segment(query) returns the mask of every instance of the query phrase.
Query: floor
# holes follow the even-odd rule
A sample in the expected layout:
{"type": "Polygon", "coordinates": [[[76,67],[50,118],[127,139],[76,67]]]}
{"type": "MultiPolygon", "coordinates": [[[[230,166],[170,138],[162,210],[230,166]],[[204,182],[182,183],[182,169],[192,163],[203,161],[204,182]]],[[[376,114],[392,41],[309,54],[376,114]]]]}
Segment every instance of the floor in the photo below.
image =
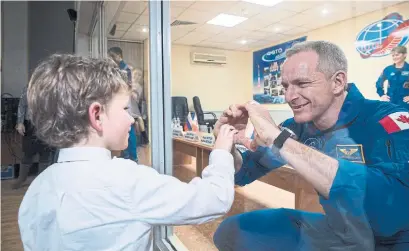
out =
{"type": "MultiPolygon", "coordinates": [[[[227,217],[238,214],[265,208],[275,208],[279,207],[294,208],[294,195],[287,192],[264,183],[256,181],[251,186],[241,187],[237,187],[236,189],[234,202],[231,209],[226,216],[205,224],[190,226],[178,226],[174,227],[174,233],[186,247],[189,251],[218,251],[213,242],[213,235],[220,223],[227,217]]],[[[195,177],[194,161],[190,166],[180,166],[174,167],[174,176],[185,182],[188,182],[195,177]]]]}
{"type": "MultiPolygon", "coordinates": [[[[21,242],[20,237],[17,220],[18,209],[25,193],[28,187],[28,185],[18,190],[12,190],[10,187],[13,181],[11,180],[2,180],[1,183],[1,250],[8,251],[23,251],[23,247],[21,242]]],[[[31,177],[27,184],[34,178],[31,177]]]]}
{"type": "Polygon", "coordinates": [[[186,247],[189,251],[217,251],[217,249],[213,243],[213,235],[216,230],[218,226],[226,217],[234,215],[241,213],[255,210],[265,208],[263,205],[253,202],[249,200],[243,196],[236,194],[234,203],[229,213],[225,216],[221,218],[211,222],[205,224],[190,226],[178,226],[174,227],[174,233],[186,247]]]}
{"type": "MultiPolygon", "coordinates": [[[[280,206],[293,208],[293,197],[285,192],[277,190],[273,187],[261,182],[247,188],[237,188],[233,205],[228,214],[224,217],[209,223],[193,226],[180,226],[174,227],[174,233],[187,248],[191,251],[218,251],[213,244],[213,235],[218,226],[223,219],[229,216],[241,213],[269,207],[276,207],[280,206]]],[[[9,187],[13,181],[9,180],[5,180],[1,182],[1,250],[10,251],[21,251],[23,250],[18,227],[17,218],[18,208],[30,182],[35,177],[31,177],[26,186],[18,190],[13,190],[9,187]]],[[[195,176],[194,167],[194,162],[189,166],[179,166],[174,168],[174,175],[183,181],[188,182],[195,176]]],[[[138,151],[141,164],[149,165],[149,149],[141,149],[138,151]]]]}

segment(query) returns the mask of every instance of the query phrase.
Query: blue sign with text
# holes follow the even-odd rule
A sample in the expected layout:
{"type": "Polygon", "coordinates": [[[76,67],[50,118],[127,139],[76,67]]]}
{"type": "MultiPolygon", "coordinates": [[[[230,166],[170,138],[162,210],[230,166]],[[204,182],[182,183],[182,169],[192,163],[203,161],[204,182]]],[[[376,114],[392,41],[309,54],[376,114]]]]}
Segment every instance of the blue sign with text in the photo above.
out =
{"type": "Polygon", "coordinates": [[[285,103],[284,96],[284,90],[281,84],[281,67],[286,57],[285,54],[287,49],[291,48],[296,43],[306,41],[307,36],[293,40],[271,47],[260,50],[253,53],[253,99],[259,103],[264,104],[281,104],[285,103]]]}

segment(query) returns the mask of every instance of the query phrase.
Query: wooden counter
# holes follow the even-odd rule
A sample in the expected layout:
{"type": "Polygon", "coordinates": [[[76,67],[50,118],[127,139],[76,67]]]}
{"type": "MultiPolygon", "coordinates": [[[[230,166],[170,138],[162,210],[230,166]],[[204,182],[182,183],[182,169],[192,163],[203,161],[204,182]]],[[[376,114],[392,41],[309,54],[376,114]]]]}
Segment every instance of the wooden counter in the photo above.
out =
{"type": "MultiPolygon", "coordinates": [[[[259,180],[268,184],[290,192],[295,194],[295,209],[313,212],[324,212],[319,202],[319,198],[312,186],[307,182],[292,168],[285,166],[271,172],[263,177],[259,178],[259,180]]],[[[202,170],[209,164],[209,157],[212,147],[207,146],[200,143],[194,142],[179,138],[173,138],[173,165],[182,165],[191,164],[192,162],[191,158],[196,157],[196,172],[197,176],[201,176],[202,170]]]]}

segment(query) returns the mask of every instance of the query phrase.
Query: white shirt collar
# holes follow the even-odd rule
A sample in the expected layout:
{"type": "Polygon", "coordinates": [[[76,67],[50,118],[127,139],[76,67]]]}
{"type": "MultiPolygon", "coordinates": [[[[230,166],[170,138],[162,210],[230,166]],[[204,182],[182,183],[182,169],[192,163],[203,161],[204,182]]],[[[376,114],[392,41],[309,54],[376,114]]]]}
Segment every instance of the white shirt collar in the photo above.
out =
{"type": "Polygon", "coordinates": [[[111,154],[111,153],[108,149],[96,147],[75,147],[71,148],[65,148],[60,150],[59,153],[58,159],[58,163],[64,162],[79,161],[90,161],[97,160],[99,161],[104,160],[108,160],[112,159],[111,154]]]}

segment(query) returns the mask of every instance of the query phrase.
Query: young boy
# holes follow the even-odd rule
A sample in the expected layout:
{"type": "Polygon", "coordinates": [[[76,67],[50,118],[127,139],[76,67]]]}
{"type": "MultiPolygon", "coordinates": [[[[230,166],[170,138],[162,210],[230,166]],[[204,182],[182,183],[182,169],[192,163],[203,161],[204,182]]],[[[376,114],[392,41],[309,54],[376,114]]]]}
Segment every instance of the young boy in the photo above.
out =
{"type": "Polygon", "coordinates": [[[90,59],[67,55],[53,55],[38,66],[34,72],[30,81],[28,91],[28,104],[32,122],[36,129],[38,137],[50,145],[60,149],[58,161],[43,172],[32,182],[22,202],[19,212],[19,224],[24,250],[152,250],[152,226],[159,225],[199,224],[218,218],[230,210],[234,196],[234,167],[233,158],[230,153],[236,131],[231,126],[225,126],[219,134],[214,149],[210,155],[209,166],[203,170],[202,178],[196,177],[189,183],[184,183],[173,177],[159,174],[153,169],[122,158],[111,158],[110,151],[126,149],[128,140],[128,133],[133,121],[127,110],[131,88],[123,79],[122,73],[110,59],[90,59]]]}

